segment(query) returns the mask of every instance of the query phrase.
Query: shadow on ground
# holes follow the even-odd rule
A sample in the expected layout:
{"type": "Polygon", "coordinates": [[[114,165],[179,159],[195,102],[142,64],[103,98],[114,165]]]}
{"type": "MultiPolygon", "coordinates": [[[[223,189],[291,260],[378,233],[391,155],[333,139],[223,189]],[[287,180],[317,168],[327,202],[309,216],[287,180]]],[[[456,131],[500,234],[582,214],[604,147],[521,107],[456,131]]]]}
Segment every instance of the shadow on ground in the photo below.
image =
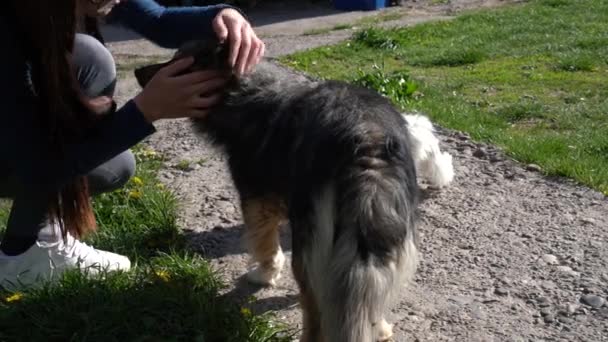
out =
{"type": "MultiPolygon", "coordinates": [[[[257,298],[254,296],[265,288],[259,285],[253,284],[246,279],[246,275],[242,275],[237,281],[232,290],[224,294],[222,297],[242,303],[247,303],[247,306],[256,314],[260,314],[273,311],[285,310],[298,305],[298,295],[288,294],[281,296],[274,296],[261,298],[257,298]]],[[[282,272],[290,272],[290,269],[285,268],[282,272]]]]}
{"type": "MultiPolygon", "coordinates": [[[[246,250],[242,237],[245,231],[245,226],[241,224],[240,225],[224,226],[218,226],[208,231],[189,231],[185,232],[186,238],[189,242],[190,248],[200,254],[205,258],[212,259],[217,259],[232,255],[245,254],[246,250]]],[[[281,227],[281,246],[284,251],[291,251],[291,234],[288,227],[281,227]]]]}

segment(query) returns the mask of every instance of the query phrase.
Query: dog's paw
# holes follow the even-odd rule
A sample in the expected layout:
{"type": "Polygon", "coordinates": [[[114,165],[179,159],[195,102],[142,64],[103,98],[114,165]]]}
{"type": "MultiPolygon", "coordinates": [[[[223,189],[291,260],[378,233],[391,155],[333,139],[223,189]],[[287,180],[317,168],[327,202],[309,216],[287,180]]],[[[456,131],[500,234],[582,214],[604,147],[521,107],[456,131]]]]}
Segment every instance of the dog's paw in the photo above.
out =
{"type": "Polygon", "coordinates": [[[256,268],[252,270],[247,274],[247,278],[250,282],[261,285],[266,286],[276,286],[277,282],[281,276],[281,270],[283,266],[285,261],[285,255],[280,251],[278,252],[270,263],[265,263],[259,264],[256,268]]]}
{"type": "Polygon", "coordinates": [[[247,279],[252,283],[260,285],[273,287],[276,286],[277,282],[280,278],[280,272],[270,271],[261,267],[257,267],[251,271],[247,275],[247,279]]]}
{"type": "Polygon", "coordinates": [[[374,330],[375,342],[387,342],[392,341],[393,333],[392,329],[392,325],[387,323],[385,319],[380,320],[380,321],[373,324],[374,330]]]}

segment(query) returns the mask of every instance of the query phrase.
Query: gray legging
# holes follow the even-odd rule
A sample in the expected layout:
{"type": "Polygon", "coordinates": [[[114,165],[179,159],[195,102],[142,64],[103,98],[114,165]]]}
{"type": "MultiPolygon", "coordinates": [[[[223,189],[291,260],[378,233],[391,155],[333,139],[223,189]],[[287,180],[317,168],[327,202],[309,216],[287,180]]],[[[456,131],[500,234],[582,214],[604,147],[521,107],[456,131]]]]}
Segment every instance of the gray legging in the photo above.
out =
{"type": "MultiPolygon", "coordinates": [[[[13,186],[11,170],[0,170],[0,197],[14,199],[6,230],[0,249],[7,255],[17,255],[27,250],[36,240],[41,235],[47,235],[53,232],[53,228],[48,225],[47,204],[45,198],[35,193],[17,193],[13,186]]],[[[97,40],[89,35],[77,34],[74,47],[73,62],[76,68],[78,81],[86,95],[93,97],[104,95],[113,96],[116,83],[116,69],[114,59],[108,50],[97,40]]],[[[90,190],[93,195],[114,190],[123,186],[133,175],[135,171],[135,159],[132,153],[127,150],[91,171],[88,175],[90,190]]]]}

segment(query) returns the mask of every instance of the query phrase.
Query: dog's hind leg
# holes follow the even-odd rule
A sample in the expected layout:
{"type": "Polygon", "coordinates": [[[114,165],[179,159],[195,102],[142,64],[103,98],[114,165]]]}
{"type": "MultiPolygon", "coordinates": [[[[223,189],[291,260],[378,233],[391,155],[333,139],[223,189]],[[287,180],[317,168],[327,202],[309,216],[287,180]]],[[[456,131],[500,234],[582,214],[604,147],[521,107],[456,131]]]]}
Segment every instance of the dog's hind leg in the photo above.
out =
{"type": "Polygon", "coordinates": [[[303,317],[302,335],[299,342],[325,342],[322,335],[321,328],[320,314],[316,300],[314,296],[306,275],[301,254],[302,252],[295,246],[292,256],[292,269],[294,277],[298,285],[300,292],[300,301],[299,299],[303,317]]]}
{"type": "Polygon", "coordinates": [[[280,273],[285,260],[280,244],[280,225],[285,219],[285,210],[280,199],[275,196],[265,196],[243,200],[242,207],[246,230],[245,237],[248,249],[254,263],[257,263],[256,268],[250,271],[247,276],[249,281],[258,284],[272,286],[276,285],[276,281],[280,278],[280,273]]]}

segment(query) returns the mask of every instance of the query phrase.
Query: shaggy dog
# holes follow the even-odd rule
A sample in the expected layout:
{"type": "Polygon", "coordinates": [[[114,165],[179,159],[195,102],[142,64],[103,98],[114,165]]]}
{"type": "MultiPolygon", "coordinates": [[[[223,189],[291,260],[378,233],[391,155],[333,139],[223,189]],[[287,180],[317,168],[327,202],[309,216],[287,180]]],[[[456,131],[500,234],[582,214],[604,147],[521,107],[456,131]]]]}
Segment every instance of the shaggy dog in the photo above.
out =
{"type": "MultiPolygon", "coordinates": [[[[304,329],[302,342],[365,342],[390,340],[393,328],[382,318],[392,296],[415,272],[417,261],[416,210],[418,202],[417,166],[434,186],[444,186],[452,180],[451,156],[440,152],[429,120],[420,116],[405,117],[384,97],[372,90],[337,81],[316,81],[263,60],[252,75],[239,79],[233,78],[226,90],[224,101],[212,110],[205,119],[191,120],[197,132],[225,151],[233,181],[239,193],[245,224],[248,249],[257,267],[248,274],[249,281],[273,286],[279,277],[285,260],[279,241],[279,227],[287,219],[292,231],[292,270],[300,290],[304,329]]],[[[192,69],[227,69],[227,49],[216,42],[199,41],[184,45],[172,59],[190,55],[196,56],[192,69]]],[[[169,61],[136,69],[135,76],[142,87],[169,61]]]]}

